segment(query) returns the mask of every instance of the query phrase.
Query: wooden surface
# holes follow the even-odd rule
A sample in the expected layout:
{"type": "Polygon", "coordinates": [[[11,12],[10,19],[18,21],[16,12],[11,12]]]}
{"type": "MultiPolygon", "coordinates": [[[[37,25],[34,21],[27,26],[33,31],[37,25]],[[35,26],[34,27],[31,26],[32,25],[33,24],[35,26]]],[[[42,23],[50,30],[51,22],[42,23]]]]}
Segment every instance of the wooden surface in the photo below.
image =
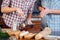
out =
{"type": "Polygon", "coordinates": [[[29,26],[27,27],[24,28],[28,30],[27,31],[34,33],[37,33],[41,31],[41,22],[39,21],[32,21],[34,25],[33,27],[29,28],[29,26]]]}
{"type": "Polygon", "coordinates": [[[2,16],[0,16],[0,25],[4,25],[4,23],[2,19],[2,16]]]}

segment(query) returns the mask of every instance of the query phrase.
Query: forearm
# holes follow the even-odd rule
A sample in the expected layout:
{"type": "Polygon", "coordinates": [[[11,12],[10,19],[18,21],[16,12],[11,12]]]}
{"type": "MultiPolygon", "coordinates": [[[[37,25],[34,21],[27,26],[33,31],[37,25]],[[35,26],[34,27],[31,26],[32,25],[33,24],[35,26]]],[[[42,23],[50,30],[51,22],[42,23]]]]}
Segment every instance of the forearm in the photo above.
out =
{"type": "Polygon", "coordinates": [[[27,16],[27,20],[30,20],[32,18],[32,14],[31,13],[27,16]]]}
{"type": "Polygon", "coordinates": [[[60,14],[60,10],[50,10],[49,13],[52,14],[52,13],[55,14],[60,14]]]}
{"type": "Polygon", "coordinates": [[[3,13],[7,13],[12,12],[18,10],[15,8],[5,7],[1,7],[1,12],[3,13]]]}

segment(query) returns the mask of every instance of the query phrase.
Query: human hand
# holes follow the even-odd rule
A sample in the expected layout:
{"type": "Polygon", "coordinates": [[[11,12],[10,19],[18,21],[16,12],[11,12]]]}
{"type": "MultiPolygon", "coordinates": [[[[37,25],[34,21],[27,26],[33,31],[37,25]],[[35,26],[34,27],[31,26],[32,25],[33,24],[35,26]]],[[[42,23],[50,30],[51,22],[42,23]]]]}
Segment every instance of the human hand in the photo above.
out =
{"type": "Polygon", "coordinates": [[[25,16],[23,11],[21,10],[23,9],[17,8],[17,12],[16,10],[17,14],[18,15],[22,17],[25,16]]]}
{"type": "Polygon", "coordinates": [[[30,19],[28,20],[27,21],[28,26],[29,25],[34,24],[30,21],[32,20],[30,19]]]}
{"type": "Polygon", "coordinates": [[[49,13],[49,9],[47,8],[46,8],[40,12],[40,17],[44,17],[45,15],[49,13]]]}

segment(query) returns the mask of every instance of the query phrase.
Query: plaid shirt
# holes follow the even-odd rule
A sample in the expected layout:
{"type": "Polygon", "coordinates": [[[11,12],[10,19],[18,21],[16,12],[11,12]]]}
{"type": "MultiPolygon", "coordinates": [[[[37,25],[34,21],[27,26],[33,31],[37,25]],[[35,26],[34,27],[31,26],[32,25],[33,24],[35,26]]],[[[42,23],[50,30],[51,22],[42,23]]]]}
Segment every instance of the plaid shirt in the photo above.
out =
{"type": "MultiPolygon", "coordinates": [[[[9,6],[14,7],[21,8],[23,11],[26,17],[27,17],[27,13],[32,13],[34,5],[35,0],[11,0],[11,5],[9,6]]],[[[18,24],[23,23],[21,22],[25,20],[25,18],[21,18],[21,17],[17,15],[17,12],[13,12],[9,14],[4,13],[3,16],[4,22],[5,22],[7,26],[12,27],[13,23],[13,22],[17,21],[18,24]]],[[[10,0],[3,0],[2,7],[8,6],[6,7],[8,7],[10,3],[10,0]]]]}
{"type": "MultiPolygon", "coordinates": [[[[42,21],[45,21],[47,23],[48,27],[50,27],[52,30],[52,35],[59,35],[60,37],[60,15],[52,14],[48,14],[50,15],[47,15],[43,18],[46,18],[42,21]]],[[[42,0],[42,6],[46,7],[50,9],[56,10],[60,10],[60,0],[42,0]]]]}

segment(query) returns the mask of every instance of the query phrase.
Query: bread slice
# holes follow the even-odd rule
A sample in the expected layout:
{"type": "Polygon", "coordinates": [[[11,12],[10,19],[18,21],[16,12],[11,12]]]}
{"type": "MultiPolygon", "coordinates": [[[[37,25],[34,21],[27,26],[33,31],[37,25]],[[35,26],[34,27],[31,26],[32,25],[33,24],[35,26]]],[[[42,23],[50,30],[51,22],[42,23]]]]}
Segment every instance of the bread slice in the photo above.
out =
{"type": "Polygon", "coordinates": [[[45,27],[45,29],[37,34],[35,37],[35,40],[38,40],[47,35],[51,34],[51,29],[49,27],[45,27]]]}
{"type": "Polygon", "coordinates": [[[36,34],[31,33],[24,35],[25,40],[26,39],[30,39],[32,38],[37,34],[35,33],[36,34]]]}

